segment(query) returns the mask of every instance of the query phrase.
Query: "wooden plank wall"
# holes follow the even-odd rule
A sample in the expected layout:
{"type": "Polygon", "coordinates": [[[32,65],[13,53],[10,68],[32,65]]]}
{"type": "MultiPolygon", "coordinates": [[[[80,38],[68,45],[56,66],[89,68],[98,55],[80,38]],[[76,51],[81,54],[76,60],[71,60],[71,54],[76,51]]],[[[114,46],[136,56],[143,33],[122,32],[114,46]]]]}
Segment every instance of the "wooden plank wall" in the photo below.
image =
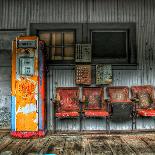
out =
{"type": "MultiPolygon", "coordinates": [[[[29,31],[29,24],[32,23],[87,23],[109,23],[114,22],[118,23],[127,22],[136,22],[136,37],[137,41],[138,61],[138,70],[113,70],[113,85],[127,85],[129,86],[134,85],[151,84],[155,86],[155,35],[155,0],[66,0],[26,0],[11,0],[0,0],[0,29],[27,29],[27,34],[29,31]]],[[[73,79],[69,84],[68,81],[72,80],[68,78],[74,76],[72,70],[68,73],[69,76],[64,79],[65,73],[61,71],[61,75],[58,81],[63,81],[65,84],[74,85],[73,79]]],[[[48,125],[48,129],[52,129],[52,119],[50,116],[52,109],[50,102],[48,102],[48,117],[50,117],[48,125]]],[[[50,70],[50,75],[54,75],[54,78],[58,76],[60,71],[50,70]]],[[[52,76],[47,76],[51,78],[47,80],[51,82],[53,81],[52,76]]],[[[99,127],[95,127],[90,125],[90,129],[99,127]]],[[[52,90],[51,90],[49,99],[52,96],[52,90]]],[[[129,128],[129,123],[127,123],[128,128],[129,128]]],[[[116,129],[118,127],[113,127],[116,129]]],[[[151,124],[154,126],[154,123],[151,124]]]]}

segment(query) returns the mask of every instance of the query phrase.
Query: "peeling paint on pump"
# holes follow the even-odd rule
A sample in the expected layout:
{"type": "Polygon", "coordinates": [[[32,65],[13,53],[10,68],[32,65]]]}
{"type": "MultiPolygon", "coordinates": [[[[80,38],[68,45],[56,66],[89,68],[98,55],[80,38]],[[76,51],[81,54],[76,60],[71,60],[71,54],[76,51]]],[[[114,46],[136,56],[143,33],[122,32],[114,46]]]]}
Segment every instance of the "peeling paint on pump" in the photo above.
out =
{"type": "MultiPolygon", "coordinates": [[[[28,36],[26,37],[18,37],[17,36],[16,41],[13,42],[12,63],[12,97],[14,97],[14,99],[12,103],[12,126],[13,132],[17,132],[21,132],[19,135],[23,136],[25,132],[34,132],[38,131],[39,133],[39,120],[42,125],[44,120],[42,118],[44,114],[43,111],[39,116],[38,112],[42,110],[44,106],[41,101],[44,99],[44,92],[41,93],[43,94],[38,94],[40,93],[39,89],[44,90],[40,84],[39,80],[44,81],[43,77],[42,75],[40,80],[40,75],[38,75],[39,71],[38,70],[40,64],[42,67],[42,72],[43,70],[43,65],[44,67],[42,60],[40,63],[38,60],[38,55],[43,56],[43,54],[38,54],[44,52],[39,49],[40,45],[38,48],[39,42],[38,37],[34,36],[28,36]],[[33,46],[28,48],[25,46],[29,45],[33,46]],[[21,40],[21,44],[19,43],[21,40]],[[30,44],[28,43],[32,43],[32,45],[30,44]],[[38,97],[41,96],[41,98],[38,97]],[[23,45],[22,43],[23,40],[23,45]],[[24,47],[19,47],[22,46],[24,47]]],[[[33,133],[29,133],[26,135],[33,135],[33,133]]],[[[40,129],[44,130],[44,126],[40,129]]],[[[18,136],[18,134],[18,133],[13,134],[18,136]]]]}

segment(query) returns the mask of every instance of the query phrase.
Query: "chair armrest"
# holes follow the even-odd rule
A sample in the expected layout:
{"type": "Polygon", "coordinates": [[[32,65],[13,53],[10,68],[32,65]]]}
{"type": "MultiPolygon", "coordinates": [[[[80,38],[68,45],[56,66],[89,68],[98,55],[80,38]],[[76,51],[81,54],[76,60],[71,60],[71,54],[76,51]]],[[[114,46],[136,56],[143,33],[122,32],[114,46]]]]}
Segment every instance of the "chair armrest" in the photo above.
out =
{"type": "Polygon", "coordinates": [[[150,109],[155,109],[155,97],[154,99],[153,97],[152,102],[150,109]]]}
{"type": "Polygon", "coordinates": [[[50,99],[53,105],[57,104],[61,101],[59,101],[55,99],[51,99],[53,98],[50,99]]]}
{"type": "Polygon", "coordinates": [[[138,108],[139,99],[137,98],[131,98],[131,100],[133,104],[133,112],[137,112],[136,111],[138,108]]]}
{"type": "Polygon", "coordinates": [[[80,112],[82,115],[83,107],[83,103],[80,99],[79,102],[79,106],[80,112]]]}
{"type": "Polygon", "coordinates": [[[155,98],[152,99],[154,106],[155,104],[155,98]]]}
{"type": "Polygon", "coordinates": [[[105,99],[106,104],[107,103],[110,103],[110,99],[105,99]]]}
{"type": "Polygon", "coordinates": [[[111,104],[110,99],[105,99],[106,107],[106,111],[110,113],[111,113],[112,109],[112,105],[111,104]]]}
{"type": "Polygon", "coordinates": [[[131,98],[130,100],[135,103],[138,103],[139,101],[139,99],[137,98],[131,98]]]}
{"type": "Polygon", "coordinates": [[[56,112],[58,108],[58,107],[62,106],[60,105],[60,101],[55,99],[51,99],[53,98],[50,99],[54,107],[53,109],[55,114],[56,112]]]}
{"type": "Polygon", "coordinates": [[[80,109],[83,104],[83,101],[79,100],[78,103],[79,101],[79,107],[80,109]]]}

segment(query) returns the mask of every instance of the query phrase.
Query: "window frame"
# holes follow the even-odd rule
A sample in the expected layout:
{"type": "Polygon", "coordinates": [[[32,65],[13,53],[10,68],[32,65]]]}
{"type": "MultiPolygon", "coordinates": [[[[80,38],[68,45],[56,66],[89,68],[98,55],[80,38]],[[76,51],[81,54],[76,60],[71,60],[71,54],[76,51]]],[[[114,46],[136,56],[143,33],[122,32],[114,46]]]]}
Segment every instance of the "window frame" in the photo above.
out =
{"type": "MultiPolygon", "coordinates": [[[[71,30],[75,31],[75,44],[77,43],[81,43],[83,36],[82,28],[82,24],[80,23],[30,23],[30,29],[29,33],[32,35],[37,35],[37,36],[39,35],[39,31],[45,31],[49,32],[56,31],[73,31],[71,30]]],[[[66,64],[70,63],[74,64],[76,62],[73,60],[52,60],[52,59],[47,62],[49,63],[54,63],[58,64],[62,63],[66,64]]]]}
{"type": "MultiPolygon", "coordinates": [[[[108,59],[103,59],[99,61],[96,60],[94,61],[92,56],[92,65],[95,65],[100,63],[103,64],[103,63],[112,64],[113,68],[117,70],[121,69],[125,70],[124,69],[130,70],[133,69],[137,69],[137,58],[136,39],[136,23],[30,23],[29,30],[29,34],[32,35],[38,35],[38,31],[51,31],[58,30],[56,31],[67,30],[75,30],[75,43],[91,43],[91,36],[89,30],[93,29],[96,30],[120,30],[130,30],[129,35],[129,43],[130,49],[128,63],[126,63],[123,61],[118,61],[114,59],[106,60],[108,59]]],[[[48,65],[58,65],[62,66],[67,64],[71,65],[75,65],[75,60],[70,60],[72,61],[67,60],[63,61],[54,61],[51,63],[52,59],[51,61],[47,61],[48,65]]]]}
{"type": "MultiPolygon", "coordinates": [[[[92,56],[92,61],[94,64],[101,63],[118,64],[138,65],[137,64],[137,58],[136,41],[136,23],[87,23],[89,24],[85,24],[84,27],[83,32],[84,32],[83,36],[84,40],[91,43],[91,31],[123,31],[121,30],[128,32],[128,61],[124,61],[123,59],[119,59],[119,60],[114,58],[110,59],[104,58],[98,59],[94,59],[92,56]]],[[[92,52],[93,54],[93,51],[92,52]]]]}
{"type": "MultiPolygon", "coordinates": [[[[49,49],[49,60],[54,61],[59,61],[61,60],[52,59],[52,52],[50,52],[52,49],[53,48],[59,48],[61,49],[61,53],[62,59],[61,61],[69,61],[67,60],[64,59],[65,48],[69,48],[70,47],[74,48],[75,51],[75,45],[76,41],[75,43],[76,37],[75,39],[76,35],[74,30],[51,30],[49,31],[47,30],[43,31],[45,30],[41,31],[39,31],[39,33],[41,32],[41,34],[44,33],[50,33],[50,40],[51,42],[52,41],[51,36],[52,38],[52,33],[57,33],[58,31],[61,35],[61,44],[59,45],[52,45],[52,43],[50,42],[49,45],[47,45],[45,46],[49,49]],[[64,34],[68,32],[72,32],[74,33],[73,35],[74,39],[74,43],[72,44],[65,44],[64,41],[64,34]]],[[[70,61],[72,60],[68,60],[70,61]]]]}

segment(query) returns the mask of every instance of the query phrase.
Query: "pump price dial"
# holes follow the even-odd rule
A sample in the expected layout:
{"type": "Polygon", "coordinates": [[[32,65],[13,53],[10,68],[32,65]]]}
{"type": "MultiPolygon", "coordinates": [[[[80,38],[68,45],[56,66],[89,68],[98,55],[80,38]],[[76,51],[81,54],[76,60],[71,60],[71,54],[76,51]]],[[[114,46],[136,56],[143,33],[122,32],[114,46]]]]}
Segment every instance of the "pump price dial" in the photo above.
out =
{"type": "Polygon", "coordinates": [[[36,40],[18,40],[17,43],[17,48],[36,48],[37,46],[36,47],[37,43],[36,45],[36,40]]]}

